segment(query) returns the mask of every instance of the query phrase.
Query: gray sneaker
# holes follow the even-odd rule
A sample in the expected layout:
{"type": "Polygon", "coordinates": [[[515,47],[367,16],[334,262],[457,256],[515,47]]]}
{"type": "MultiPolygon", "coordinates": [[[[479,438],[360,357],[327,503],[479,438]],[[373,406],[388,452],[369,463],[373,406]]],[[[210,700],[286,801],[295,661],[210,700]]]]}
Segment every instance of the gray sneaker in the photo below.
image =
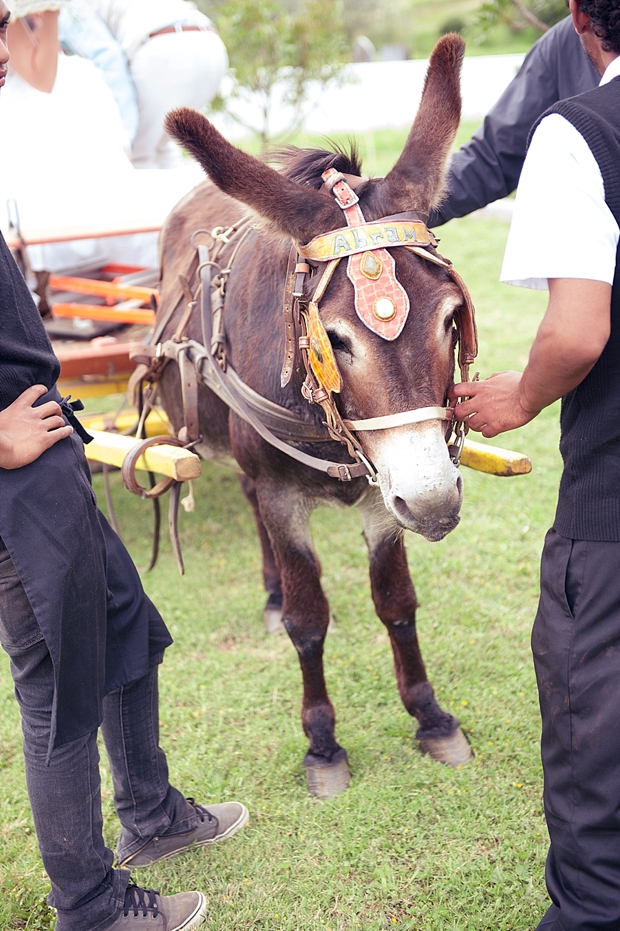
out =
{"type": "Polygon", "coordinates": [[[154,836],[139,850],[118,863],[119,867],[135,867],[148,866],[157,861],[170,858],[192,847],[199,847],[215,843],[231,837],[245,826],[249,819],[249,811],[242,803],[232,802],[210,805],[209,808],[195,803],[193,799],[187,799],[192,805],[199,819],[196,827],[189,832],[154,836]]]}
{"type": "Polygon", "coordinates": [[[168,931],[187,931],[200,925],[204,922],[206,910],[206,898],[201,892],[180,893],[172,896],[160,896],[158,892],[141,888],[130,882],[126,890],[123,911],[113,924],[105,931],[168,931]]]}

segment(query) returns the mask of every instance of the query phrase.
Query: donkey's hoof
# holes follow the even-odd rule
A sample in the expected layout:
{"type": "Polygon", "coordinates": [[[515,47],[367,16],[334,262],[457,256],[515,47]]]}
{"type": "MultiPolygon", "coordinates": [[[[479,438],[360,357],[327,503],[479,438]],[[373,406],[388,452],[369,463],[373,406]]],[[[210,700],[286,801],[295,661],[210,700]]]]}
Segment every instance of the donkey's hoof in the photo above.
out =
{"type": "Polygon", "coordinates": [[[419,747],[422,753],[430,755],[434,760],[451,766],[455,768],[469,763],[474,757],[473,752],[461,729],[457,728],[451,736],[443,738],[428,738],[420,740],[419,747]]]}
{"type": "Polygon", "coordinates": [[[342,747],[334,756],[331,762],[316,762],[317,757],[312,757],[310,762],[307,757],[303,762],[306,769],[307,783],[310,794],[319,798],[333,798],[339,795],[347,789],[350,783],[350,774],[347,762],[347,753],[342,747]]]}

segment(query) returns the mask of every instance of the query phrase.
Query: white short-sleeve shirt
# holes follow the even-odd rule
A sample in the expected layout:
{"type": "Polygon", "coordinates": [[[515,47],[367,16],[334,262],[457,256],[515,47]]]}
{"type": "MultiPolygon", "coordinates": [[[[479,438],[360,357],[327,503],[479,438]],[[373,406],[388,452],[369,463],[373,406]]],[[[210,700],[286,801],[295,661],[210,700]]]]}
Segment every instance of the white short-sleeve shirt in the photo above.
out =
{"type": "MultiPolygon", "coordinates": [[[[505,283],[542,290],[548,289],[548,278],[566,278],[596,280],[612,284],[614,277],[620,229],[605,201],[603,181],[598,164],[583,137],[570,122],[558,114],[552,114],[543,119],[534,133],[522,170],[500,280],[505,283]]],[[[601,81],[602,85],[620,74],[620,56],[608,66],[601,81]]]]}

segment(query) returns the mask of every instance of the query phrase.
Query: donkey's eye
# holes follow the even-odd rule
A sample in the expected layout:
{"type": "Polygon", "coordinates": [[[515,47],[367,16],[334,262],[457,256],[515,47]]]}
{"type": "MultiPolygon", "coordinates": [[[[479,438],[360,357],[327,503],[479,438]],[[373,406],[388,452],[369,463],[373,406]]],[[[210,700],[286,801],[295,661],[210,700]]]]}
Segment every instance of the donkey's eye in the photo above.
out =
{"type": "Polygon", "coordinates": [[[332,349],[336,352],[340,352],[348,354],[350,357],[352,354],[351,345],[348,339],[340,336],[334,330],[328,330],[327,333],[332,349]]]}
{"type": "Polygon", "coordinates": [[[455,346],[458,339],[458,332],[456,322],[460,309],[460,306],[453,309],[451,313],[445,318],[444,325],[446,334],[451,334],[452,342],[455,346]]]}

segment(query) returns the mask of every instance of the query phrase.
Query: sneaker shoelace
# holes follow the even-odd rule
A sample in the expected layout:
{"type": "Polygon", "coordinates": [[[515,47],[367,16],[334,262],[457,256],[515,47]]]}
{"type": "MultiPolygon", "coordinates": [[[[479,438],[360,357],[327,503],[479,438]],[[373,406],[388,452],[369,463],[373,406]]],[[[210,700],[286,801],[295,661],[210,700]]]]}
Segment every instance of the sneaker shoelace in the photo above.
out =
{"type": "Polygon", "coordinates": [[[199,804],[195,803],[195,799],[191,797],[187,797],[187,801],[191,804],[201,821],[204,822],[206,816],[209,822],[213,821],[214,817],[207,808],[199,804]]]}
{"type": "Polygon", "coordinates": [[[139,913],[142,912],[142,917],[148,918],[148,911],[152,911],[152,917],[156,918],[158,914],[158,906],[157,899],[159,892],[155,890],[150,890],[139,887],[130,880],[125,892],[124,909],[123,916],[127,917],[132,909],[135,918],[139,917],[139,913]]]}

